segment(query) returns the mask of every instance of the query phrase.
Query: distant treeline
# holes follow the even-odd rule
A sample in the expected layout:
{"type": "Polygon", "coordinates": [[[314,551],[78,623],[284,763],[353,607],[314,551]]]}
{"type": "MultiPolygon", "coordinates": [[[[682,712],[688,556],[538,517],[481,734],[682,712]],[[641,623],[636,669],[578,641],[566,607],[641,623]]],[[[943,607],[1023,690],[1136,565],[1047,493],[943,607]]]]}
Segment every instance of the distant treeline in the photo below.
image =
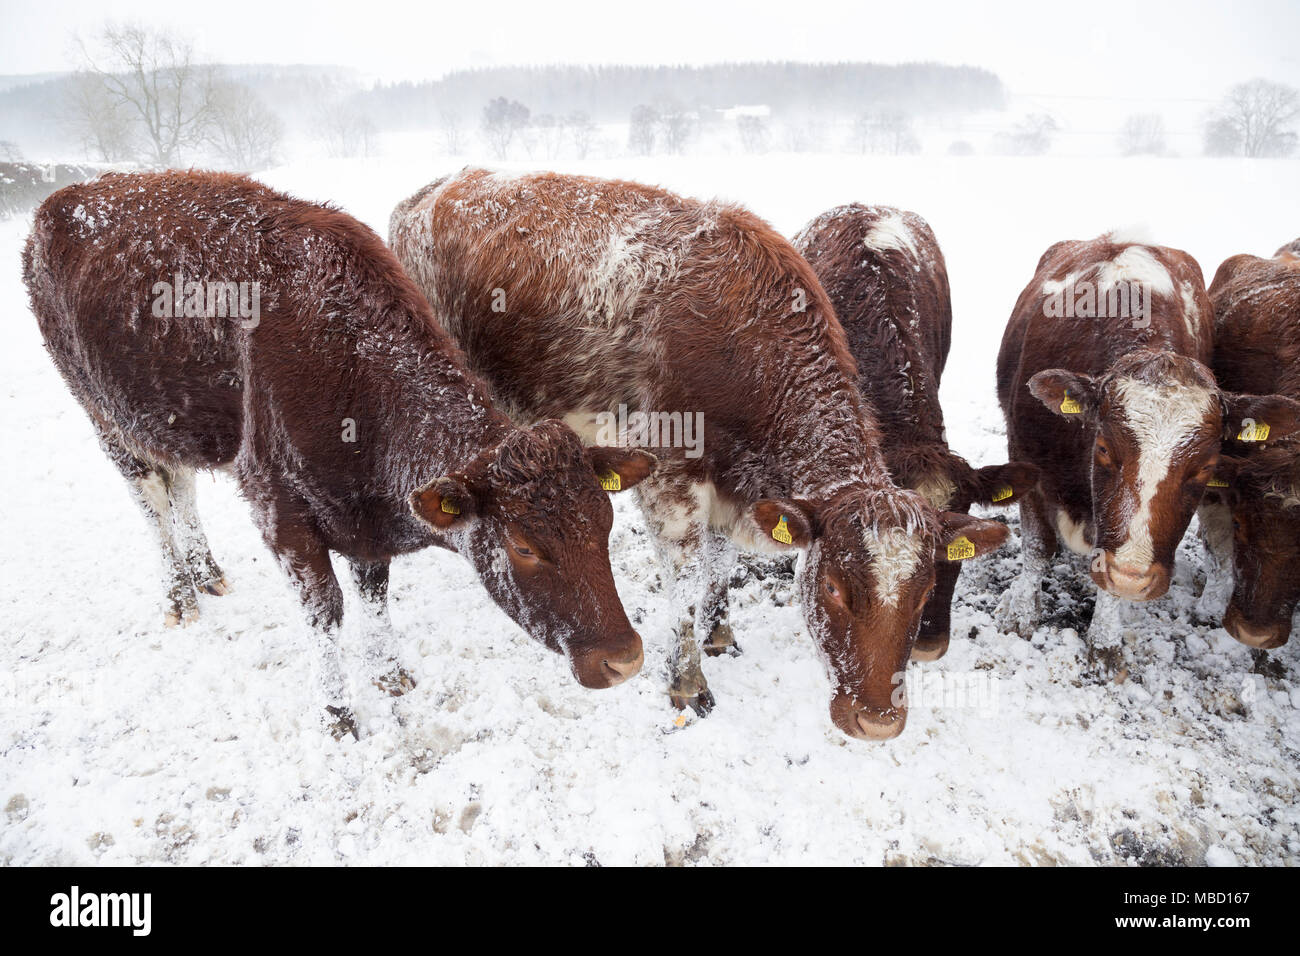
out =
{"type": "Polygon", "coordinates": [[[599,122],[624,122],[637,105],[671,104],[697,110],[764,104],[776,115],[819,113],[855,116],[877,109],[895,109],[916,115],[941,113],[950,114],[1005,107],[1005,92],[1000,79],[990,71],[973,67],[918,63],[891,65],[867,63],[836,63],[816,64],[782,62],[723,64],[708,66],[566,66],[502,67],[456,71],[434,81],[381,84],[358,94],[353,102],[381,128],[413,128],[437,123],[439,116],[455,112],[474,119],[488,100],[501,96],[524,103],[534,115],[582,112],[599,122]]]}

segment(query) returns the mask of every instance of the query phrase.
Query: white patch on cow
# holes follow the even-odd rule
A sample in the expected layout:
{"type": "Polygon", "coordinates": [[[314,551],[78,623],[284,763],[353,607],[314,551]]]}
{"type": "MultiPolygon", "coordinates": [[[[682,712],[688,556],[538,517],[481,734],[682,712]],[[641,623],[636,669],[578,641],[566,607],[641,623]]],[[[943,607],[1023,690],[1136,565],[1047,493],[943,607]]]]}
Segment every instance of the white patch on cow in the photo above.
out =
{"type": "Polygon", "coordinates": [[[1208,389],[1182,385],[1165,386],[1145,384],[1132,379],[1122,379],[1116,387],[1126,423],[1138,442],[1139,456],[1137,479],[1138,507],[1130,519],[1127,540],[1115,551],[1114,558],[1122,565],[1145,568],[1155,559],[1150,530],[1151,505],[1160,484],[1167,477],[1174,453],[1192,439],[1209,412],[1216,396],[1208,389]]]}
{"type": "Polygon", "coordinates": [[[601,420],[599,416],[606,413],[591,411],[576,411],[563,414],[562,421],[576,433],[585,445],[594,445],[599,443],[597,436],[601,429],[601,420]]]}
{"type": "Polygon", "coordinates": [[[1155,257],[1149,249],[1143,246],[1130,246],[1109,261],[1100,263],[1097,268],[1099,294],[1105,293],[1109,288],[1123,284],[1138,283],[1145,287],[1149,295],[1160,295],[1171,296],[1174,292],[1173,280],[1168,271],[1155,257]]]}
{"type": "Polygon", "coordinates": [[[1073,521],[1063,509],[1058,509],[1056,513],[1056,523],[1058,533],[1061,539],[1072,552],[1085,555],[1091,552],[1092,546],[1087,537],[1085,524],[1073,521]]]}
{"type": "Polygon", "coordinates": [[[931,507],[938,511],[947,510],[956,492],[956,485],[947,474],[940,472],[934,472],[921,479],[913,489],[924,498],[931,507]]]}
{"type": "Polygon", "coordinates": [[[892,210],[872,225],[863,240],[864,245],[876,251],[891,250],[905,251],[915,258],[917,254],[916,239],[900,211],[892,210]]]}
{"type": "Polygon", "coordinates": [[[157,515],[164,518],[168,517],[170,512],[170,500],[166,484],[160,475],[156,472],[151,472],[143,478],[136,481],[142,500],[157,515]]]}
{"type": "Polygon", "coordinates": [[[1181,284],[1181,295],[1183,306],[1183,317],[1187,330],[1193,341],[1199,341],[1200,335],[1200,311],[1196,301],[1195,289],[1192,283],[1184,280],[1181,284]]]}
{"type": "Polygon", "coordinates": [[[1043,295],[1052,296],[1060,295],[1068,289],[1073,289],[1076,285],[1082,273],[1076,272],[1069,272],[1062,280],[1045,280],[1042,285],[1041,292],[1043,295]]]}
{"type": "Polygon", "coordinates": [[[885,605],[897,606],[902,585],[916,573],[925,545],[925,537],[895,528],[881,531],[868,530],[864,536],[867,549],[871,556],[870,568],[876,583],[878,596],[885,605]]]}

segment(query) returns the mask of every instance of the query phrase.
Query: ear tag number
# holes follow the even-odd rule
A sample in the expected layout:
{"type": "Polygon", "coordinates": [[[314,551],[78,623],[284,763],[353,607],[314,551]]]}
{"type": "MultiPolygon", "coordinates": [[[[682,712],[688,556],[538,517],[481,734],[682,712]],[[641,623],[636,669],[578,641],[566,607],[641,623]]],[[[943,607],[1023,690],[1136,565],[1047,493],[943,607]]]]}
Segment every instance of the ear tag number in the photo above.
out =
{"type": "Polygon", "coordinates": [[[1015,490],[1009,485],[1004,485],[997,488],[994,492],[991,499],[994,504],[1007,499],[1013,496],[1015,490]]]}
{"type": "Polygon", "coordinates": [[[947,559],[950,561],[958,561],[975,557],[976,549],[974,544],[964,535],[959,537],[947,545],[947,559]]]}
{"type": "Polygon", "coordinates": [[[1262,442],[1267,440],[1270,430],[1270,426],[1266,423],[1251,423],[1244,426],[1236,440],[1243,442],[1262,442]]]}
{"type": "Polygon", "coordinates": [[[612,469],[602,474],[598,475],[598,480],[602,489],[608,492],[616,492],[621,490],[621,476],[612,469]]]}
{"type": "Polygon", "coordinates": [[[461,508],[452,501],[445,497],[440,500],[440,510],[446,514],[457,515],[461,514],[461,508]]]}
{"type": "Polygon", "coordinates": [[[1229,483],[1225,480],[1220,478],[1211,478],[1207,483],[1207,487],[1214,488],[1226,488],[1230,487],[1229,483]]]}
{"type": "Polygon", "coordinates": [[[782,515],[777,524],[771,531],[772,538],[784,544],[789,545],[793,544],[793,538],[788,528],[787,517],[782,515]]]}
{"type": "Polygon", "coordinates": [[[1082,414],[1082,405],[1070,396],[1067,389],[1063,395],[1063,400],[1060,406],[1060,411],[1064,414],[1082,414]]]}

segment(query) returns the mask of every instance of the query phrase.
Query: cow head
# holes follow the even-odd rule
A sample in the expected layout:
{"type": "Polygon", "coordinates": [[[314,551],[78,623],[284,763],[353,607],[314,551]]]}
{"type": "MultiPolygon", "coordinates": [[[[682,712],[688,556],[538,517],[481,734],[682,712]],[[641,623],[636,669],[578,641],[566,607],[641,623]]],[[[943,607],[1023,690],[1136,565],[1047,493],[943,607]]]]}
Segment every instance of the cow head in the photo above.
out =
{"type": "Polygon", "coordinates": [[[1234,589],[1222,625],[1235,639],[1251,647],[1271,649],[1284,645],[1289,639],[1293,615],[1300,600],[1300,466],[1300,448],[1290,442],[1281,446],[1242,450],[1241,457],[1222,457],[1212,495],[1232,514],[1234,589]]]}
{"type": "Polygon", "coordinates": [[[1099,379],[1058,368],[1037,373],[1028,383],[1031,393],[1058,415],[1085,428],[1091,451],[1090,476],[1096,557],[1090,573],[1098,586],[1122,598],[1139,602],[1163,597],[1168,588],[1176,548],[1217,467],[1222,437],[1265,423],[1274,439],[1291,434],[1300,424],[1300,405],[1282,396],[1249,396],[1220,392],[1210,371],[1196,360],[1169,352],[1143,351],[1123,356],[1099,379]]]}
{"type": "MultiPolygon", "coordinates": [[[[1038,484],[1038,468],[1030,463],[1018,462],[974,468],[942,443],[928,443],[887,449],[886,456],[891,475],[899,486],[915,490],[934,510],[967,513],[973,505],[1009,506],[1038,484]]],[[[951,605],[962,562],[938,562],[934,590],[923,612],[919,633],[912,654],[912,660],[930,661],[940,659],[949,646],[951,605]]]]}
{"type": "Polygon", "coordinates": [[[958,513],[933,511],[917,493],[890,486],[875,488],[850,487],[824,503],[796,499],[762,499],[751,507],[755,543],[765,539],[769,547],[802,550],[797,576],[805,620],[827,666],[832,687],[831,716],[836,726],[853,738],[884,739],[896,736],[904,727],[907,709],[904,675],[926,603],[934,590],[936,565],[977,556],[1002,545],[1009,533],[1004,525],[958,513]]]}
{"type": "Polygon", "coordinates": [[[653,470],[656,459],[644,451],[613,448],[585,448],[576,434],[559,421],[546,421],[527,429],[517,429],[496,447],[480,455],[464,472],[437,478],[409,496],[412,510],[439,537],[472,562],[491,597],[531,637],[564,656],[582,686],[600,688],[616,685],[637,673],[642,663],[642,641],[630,624],[617,594],[609,560],[608,541],[613,515],[606,492],[629,489],[653,470]]]}

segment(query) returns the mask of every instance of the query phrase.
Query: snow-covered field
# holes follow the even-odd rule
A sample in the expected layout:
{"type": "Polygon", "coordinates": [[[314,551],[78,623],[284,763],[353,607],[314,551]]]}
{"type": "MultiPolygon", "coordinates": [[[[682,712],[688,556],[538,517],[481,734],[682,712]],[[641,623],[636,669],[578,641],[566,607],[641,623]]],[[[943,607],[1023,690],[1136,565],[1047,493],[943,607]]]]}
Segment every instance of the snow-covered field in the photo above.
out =
{"type": "MultiPolygon", "coordinates": [[[[732,618],[744,655],[704,662],[718,709],[677,729],[663,691],[668,601],[636,511],[621,500],[611,546],[620,593],[646,644],[648,667],[625,686],[599,693],[577,687],[562,660],[531,642],[494,607],[461,559],[434,549],[394,563],[392,617],[419,688],[393,703],[356,679],[363,739],[336,744],[316,729],[298,607],[228,478],[201,479],[200,504],[215,553],[235,585],[229,597],[202,599],[202,620],[188,629],[163,629],[154,548],[144,522],[43,352],[18,273],[26,221],[0,221],[4,532],[0,542],[0,863],[867,863],[1293,863],[1300,859],[1300,639],[1259,663],[1221,629],[1189,621],[1203,571],[1196,539],[1184,541],[1170,597],[1133,612],[1132,676],[1104,687],[1082,682],[1082,639],[1093,591],[1065,558],[1054,574],[1047,621],[1030,642],[995,630],[990,611],[1019,566],[1016,545],[964,571],[954,612],[952,649],[942,661],[914,668],[913,705],[905,734],[885,744],[849,741],[829,724],[826,681],[787,581],[736,572],[732,618]]],[[[956,328],[943,394],[952,445],[978,464],[1005,459],[992,367],[1005,318],[1046,245],[1120,226],[1192,252],[1209,276],[1229,253],[1268,253],[1300,233],[1299,163],[1282,161],[899,159],[770,155],[606,161],[561,166],[742,200],[788,234],[825,208],[853,199],[907,206],[930,220],[949,260],[956,328]]],[[[454,165],[390,159],[302,162],[262,177],[303,197],[332,200],[384,234],[395,201],[454,165]]],[[[344,641],[358,665],[359,616],[353,613],[344,641]]]]}

